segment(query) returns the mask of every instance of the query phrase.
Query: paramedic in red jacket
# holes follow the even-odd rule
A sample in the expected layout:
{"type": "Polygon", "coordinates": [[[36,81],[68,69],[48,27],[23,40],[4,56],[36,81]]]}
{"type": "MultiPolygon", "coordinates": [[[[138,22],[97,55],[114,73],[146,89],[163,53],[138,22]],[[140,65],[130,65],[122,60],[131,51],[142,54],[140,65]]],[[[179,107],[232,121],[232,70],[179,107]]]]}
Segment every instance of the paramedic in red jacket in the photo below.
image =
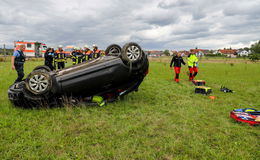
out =
{"type": "Polygon", "coordinates": [[[171,69],[173,64],[174,64],[175,78],[173,79],[177,82],[175,83],[179,83],[180,79],[179,81],[179,76],[181,68],[181,64],[185,65],[185,63],[182,57],[181,58],[181,53],[176,53],[178,54],[174,56],[171,61],[170,65],[171,69]]]}

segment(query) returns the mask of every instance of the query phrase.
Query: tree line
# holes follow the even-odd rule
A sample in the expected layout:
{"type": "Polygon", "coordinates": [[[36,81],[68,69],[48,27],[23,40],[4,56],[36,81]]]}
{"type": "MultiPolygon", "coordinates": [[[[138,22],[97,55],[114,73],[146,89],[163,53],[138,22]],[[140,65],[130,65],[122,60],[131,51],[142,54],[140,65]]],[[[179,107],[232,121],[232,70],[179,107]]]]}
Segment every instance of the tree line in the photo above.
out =
{"type": "Polygon", "coordinates": [[[0,55],[4,55],[4,53],[7,55],[12,55],[14,51],[13,49],[5,49],[5,50],[2,48],[0,48],[0,55]]]}

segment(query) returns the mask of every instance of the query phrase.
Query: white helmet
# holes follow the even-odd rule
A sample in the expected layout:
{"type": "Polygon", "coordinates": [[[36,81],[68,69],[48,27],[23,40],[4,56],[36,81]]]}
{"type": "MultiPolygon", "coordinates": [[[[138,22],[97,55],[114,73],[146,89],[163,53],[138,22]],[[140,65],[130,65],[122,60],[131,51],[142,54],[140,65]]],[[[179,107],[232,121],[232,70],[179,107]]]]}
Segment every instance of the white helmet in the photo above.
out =
{"type": "Polygon", "coordinates": [[[63,48],[63,45],[58,45],[58,48],[63,48]]]}
{"type": "Polygon", "coordinates": [[[84,48],[88,48],[89,50],[89,46],[88,45],[84,45],[84,48]]]}
{"type": "Polygon", "coordinates": [[[81,48],[77,46],[76,48],[75,46],[76,50],[80,50],[81,48]]]}
{"type": "Polygon", "coordinates": [[[98,47],[96,44],[93,44],[93,48],[98,47]]]}

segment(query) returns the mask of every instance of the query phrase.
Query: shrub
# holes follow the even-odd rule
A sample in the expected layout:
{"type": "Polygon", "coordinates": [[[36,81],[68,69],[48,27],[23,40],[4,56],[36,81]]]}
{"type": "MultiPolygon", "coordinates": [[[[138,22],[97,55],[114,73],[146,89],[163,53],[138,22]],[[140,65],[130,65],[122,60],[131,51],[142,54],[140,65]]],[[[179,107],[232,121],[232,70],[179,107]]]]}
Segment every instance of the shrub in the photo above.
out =
{"type": "Polygon", "coordinates": [[[0,62],[4,62],[6,60],[4,58],[0,58],[0,62]]]}
{"type": "Polygon", "coordinates": [[[260,54],[256,53],[251,54],[249,55],[249,59],[252,61],[256,61],[260,60],[260,54]]]}

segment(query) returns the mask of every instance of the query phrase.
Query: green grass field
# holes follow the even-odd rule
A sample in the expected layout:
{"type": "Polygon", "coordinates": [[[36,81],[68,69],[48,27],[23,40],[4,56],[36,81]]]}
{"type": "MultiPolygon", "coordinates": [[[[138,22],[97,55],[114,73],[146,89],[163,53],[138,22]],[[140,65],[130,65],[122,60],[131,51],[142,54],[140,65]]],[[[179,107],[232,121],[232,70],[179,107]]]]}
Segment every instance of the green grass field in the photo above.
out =
{"type": "MultiPolygon", "coordinates": [[[[206,80],[207,85],[212,87],[215,100],[211,100],[206,96],[194,94],[194,87],[188,80],[186,66],[182,68],[181,83],[177,85],[173,80],[173,72],[169,67],[169,57],[150,62],[150,72],[140,87],[139,92],[131,93],[126,96],[124,100],[109,104],[104,107],[92,106],[83,106],[58,108],[24,109],[12,106],[8,100],[7,90],[16,78],[16,72],[11,70],[10,62],[0,62],[0,159],[121,159],[197,159],[229,159],[233,160],[242,159],[259,159],[260,137],[260,128],[234,122],[229,116],[230,111],[237,108],[254,107],[259,110],[260,102],[260,63],[250,63],[245,60],[234,60],[228,59],[218,60],[218,63],[213,63],[217,59],[206,59],[201,62],[197,79],[206,80]],[[222,84],[237,92],[231,94],[226,94],[218,91],[222,84]]],[[[26,75],[36,66],[43,62],[26,62],[25,69],[26,75]]]]}

